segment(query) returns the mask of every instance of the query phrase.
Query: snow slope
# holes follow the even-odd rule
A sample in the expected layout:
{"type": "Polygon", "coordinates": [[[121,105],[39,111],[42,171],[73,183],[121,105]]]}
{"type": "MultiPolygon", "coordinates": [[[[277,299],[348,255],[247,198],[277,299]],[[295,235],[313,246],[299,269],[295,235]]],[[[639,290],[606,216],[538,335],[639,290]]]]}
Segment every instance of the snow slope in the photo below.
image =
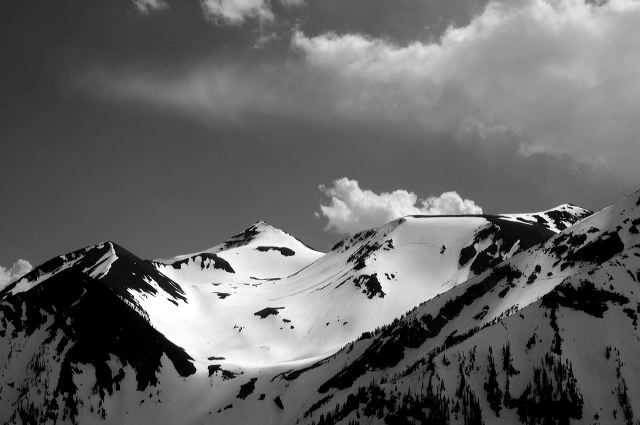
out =
{"type": "MultiPolygon", "coordinates": [[[[318,253],[291,236],[260,221],[224,243],[207,250],[164,260],[144,261],[110,241],[52,259],[0,293],[0,423],[46,422],[69,423],[291,423],[317,420],[373,376],[397,373],[430,353],[444,331],[425,339],[413,324],[421,310],[437,311],[441,303],[488,279],[510,286],[485,294],[487,308],[475,304],[448,325],[462,335],[464,329],[491,323],[506,312],[535,303],[574,271],[561,256],[553,257],[540,248],[552,249],[568,230],[549,240],[560,226],[552,210],[538,214],[535,223],[526,216],[410,216],[342,240],[327,254],[318,253]],[[505,263],[541,284],[518,284],[524,278],[511,276],[505,263]],[[531,257],[546,255],[543,269],[533,274],[531,257]],[[354,379],[335,378],[344,367],[354,379]],[[400,319],[404,312],[429,299],[427,303],[400,319]],[[391,339],[395,348],[378,352],[391,339]],[[557,273],[552,279],[543,273],[557,273]],[[359,356],[369,359],[364,365],[359,356]]],[[[566,223],[584,218],[586,210],[561,208],[566,223]]],[[[574,243],[562,238],[561,245],[574,243]]]]}
{"type": "Polygon", "coordinates": [[[510,222],[496,217],[408,217],[394,221],[380,228],[362,232],[337,244],[329,253],[320,256],[286,234],[262,223],[249,228],[231,240],[204,253],[182,256],[177,259],[154,263],[158,270],[180,285],[185,294],[186,302],[173,303],[162,297],[140,297],[136,299],[157,329],[203,364],[211,357],[225,357],[225,362],[241,367],[261,367],[327,356],[364,332],[389,322],[418,303],[450,289],[475,274],[528,246],[546,239],[553,233],[542,226],[510,222]],[[265,245],[295,251],[295,256],[284,256],[277,250],[258,250],[265,245]],[[304,260],[293,273],[289,261],[299,253],[304,260]]]}
{"type": "Polygon", "coordinates": [[[640,419],[640,372],[638,361],[640,334],[637,328],[637,315],[640,310],[638,287],[640,264],[640,200],[637,193],[569,228],[545,242],[516,255],[492,269],[423,304],[397,320],[304,371],[293,371],[280,377],[292,388],[314,388],[302,397],[286,388],[280,399],[297,410],[291,415],[303,423],[346,423],[350,421],[372,423],[519,423],[574,423],[631,424],[640,419]]]}

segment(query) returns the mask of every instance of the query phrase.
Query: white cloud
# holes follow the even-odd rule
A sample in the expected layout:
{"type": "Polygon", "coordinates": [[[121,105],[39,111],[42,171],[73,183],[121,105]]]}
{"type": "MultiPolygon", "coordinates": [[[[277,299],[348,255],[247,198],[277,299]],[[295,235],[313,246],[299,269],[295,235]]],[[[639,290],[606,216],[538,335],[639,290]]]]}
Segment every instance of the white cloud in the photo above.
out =
{"type": "Polygon", "coordinates": [[[168,107],[189,117],[193,117],[206,123],[213,118],[222,118],[232,120],[239,120],[249,113],[258,113],[268,110],[282,113],[286,107],[290,113],[304,113],[304,107],[296,112],[291,98],[282,93],[295,91],[295,79],[290,72],[284,79],[280,68],[271,65],[247,67],[230,64],[211,64],[196,69],[177,79],[151,75],[128,70],[120,73],[97,69],[87,74],[77,82],[80,87],[96,93],[101,96],[117,100],[142,101],[155,106],[168,107]]]}
{"type": "MultiPolygon", "coordinates": [[[[486,157],[498,157],[507,144],[524,157],[529,153],[567,154],[581,162],[605,167],[625,182],[640,181],[640,170],[634,162],[640,155],[640,131],[640,78],[640,38],[636,35],[640,14],[640,0],[612,0],[600,5],[578,0],[515,0],[491,2],[465,26],[448,28],[437,41],[418,41],[404,45],[360,34],[324,34],[310,36],[298,31],[292,35],[290,56],[285,60],[240,68],[234,64],[211,60],[179,76],[166,77],[148,72],[129,73],[103,72],[103,81],[91,81],[87,86],[102,88],[103,94],[169,107],[204,120],[217,116],[242,118],[251,113],[311,117],[323,120],[359,120],[366,123],[379,122],[405,130],[415,128],[422,134],[447,133],[462,143],[474,143],[474,149],[484,150],[486,157]]],[[[210,14],[231,23],[241,23],[245,18],[269,19],[272,15],[268,0],[206,0],[210,14]]]]}
{"type": "Polygon", "coordinates": [[[243,23],[245,19],[252,18],[262,21],[271,21],[274,17],[268,0],[202,0],[202,7],[206,16],[215,21],[221,23],[226,23],[234,25],[238,25],[243,23]]]}
{"type": "Polygon", "coordinates": [[[33,266],[26,260],[22,259],[18,259],[13,265],[7,268],[0,266],[0,291],[9,284],[18,279],[32,270],[33,266]]]}
{"type": "MultiPolygon", "coordinates": [[[[260,22],[269,22],[274,20],[274,14],[272,8],[272,0],[201,0],[202,9],[207,17],[217,23],[223,23],[233,25],[238,25],[242,24],[248,19],[254,19],[260,22]]],[[[278,0],[280,4],[288,7],[293,6],[300,6],[305,0],[278,0]]]]}
{"type": "MultiPolygon", "coordinates": [[[[243,24],[248,19],[254,19],[262,23],[269,22],[274,20],[274,14],[272,10],[272,0],[200,0],[200,4],[205,17],[218,24],[239,25],[243,24]]],[[[137,11],[144,15],[157,11],[169,9],[169,5],[167,0],[131,0],[137,11]]],[[[303,5],[304,0],[278,0],[280,4],[287,7],[303,5]]]]}
{"type": "Polygon", "coordinates": [[[492,2],[465,27],[448,29],[437,43],[415,42],[404,46],[358,34],[324,34],[310,38],[297,31],[291,44],[313,68],[331,76],[335,92],[334,105],[338,113],[359,118],[377,116],[389,120],[418,122],[434,130],[490,137],[496,131],[512,131],[531,147],[528,151],[567,152],[584,160],[619,167],[618,171],[640,178],[634,159],[639,156],[640,112],[640,81],[637,77],[640,66],[640,39],[637,35],[637,25],[640,20],[640,2],[632,0],[613,0],[598,6],[579,0],[523,0],[512,2],[492,2]]]}
{"type": "Polygon", "coordinates": [[[147,14],[154,11],[165,10],[169,8],[169,6],[166,0],[132,0],[134,5],[138,11],[142,14],[147,14]]]}
{"type": "Polygon", "coordinates": [[[333,230],[339,233],[349,234],[365,229],[376,227],[394,219],[408,215],[446,215],[469,214],[482,214],[482,209],[471,200],[464,199],[455,191],[445,192],[438,196],[431,196],[425,199],[419,199],[415,193],[404,190],[396,190],[389,193],[385,192],[378,194],[371,191],[361,189],[357,181],[346,178],[342,178],[334,181],[332,186],[327,187],[323,185],[319,186],[324,195],[330,198],[329,205],[320,205],[320,214],[328,219],[327,230],[333,230]]]}

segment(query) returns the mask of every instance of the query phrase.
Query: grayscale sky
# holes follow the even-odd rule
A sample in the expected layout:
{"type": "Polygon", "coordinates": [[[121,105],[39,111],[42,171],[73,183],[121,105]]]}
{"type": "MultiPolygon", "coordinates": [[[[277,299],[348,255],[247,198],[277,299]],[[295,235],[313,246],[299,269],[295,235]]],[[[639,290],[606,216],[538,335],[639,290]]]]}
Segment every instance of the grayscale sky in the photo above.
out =
{"type": "Polygon", "coordinates": [[[3,0],[0,5],[0,265],[8,267],[21,257],[36,265],[53,256],[104,240],[112,240],[147,259],[206,249],[261,218],[322,250],[349,232],[398,214],[413,212],[513,212],[543,210],[566,201],[597,210],[640,187],[640,142],[640,38],[636,37],[640,13],[639,1],[524,0],[487,2],[476,0],[151,0],[86,1],[78,0],[3,0]]]}

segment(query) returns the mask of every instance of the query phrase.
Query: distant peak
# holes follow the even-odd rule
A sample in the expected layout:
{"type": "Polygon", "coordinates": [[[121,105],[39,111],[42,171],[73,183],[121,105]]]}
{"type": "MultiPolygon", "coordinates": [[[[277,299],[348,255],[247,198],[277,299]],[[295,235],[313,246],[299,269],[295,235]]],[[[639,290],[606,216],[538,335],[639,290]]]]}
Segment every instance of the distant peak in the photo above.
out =
{"type": "Polygon", "coordinates": [[[229,240],[246,240],[248,241],[252,239],[256,236],[263,233],[275,231],[285,233],[284,231],[273,226],[263,220],[260,220],[255,222],[238,233],[230,237],[229,240]]]}
{"type": "Polygon", "coordinates": [[[266,233],[270,233],[275,232],[290,236],[288,233],[274,227],[262,220],[259,220],[243,230],[243,231],[232,236],[225,242],[217,247],[220,250],[226,250],[232,248],[236,248],[248,244],[258,237],[266,233]]]}
{"type": "Polygon", "coordinates": [[[248,227],[251,228],[255,228],[261,230],[272,230],[270,229],[276,230],[280,230],[273,226],[263,220],[259,220],[248,227]]]}
{"type": "Polygon", "coordinates": [[[272,225],[262,220],[258,220],[241,231],[227,238],[224,242],[203,251],[199,251],[167,258],[159,258],[153,261],[158,263],[169,264],[204,253],[217,253],[249,245],[273,246],[284,247],[294,246],[295,242],[299,243],[314,251],[320,252],[287,232],[272,225]]]}
{"type": "Polygon", "coordinates": [[[94,246],[93,247],[97,248],[101,248],[105,247],[111,249],[119,248],[119,245],[116,243],[110,240],[106,240],[102,242],[97,244],[94,246]]]}
{"type": "Polygon", "coordinates": [[[541,225],[557,233],[571,226],[594,213],[587,209],[569,203],[565,203],[544,211],[532,213],[501,214],[499,217],[503,219],[512,220],[532,224],[541,225]]]}
{"type": "Polygon", "coordinates": [[[546,211],[546,212],[550,211],[561,210],[567,210],[578,211],[591,212],[591,211],[585,208],[576,205],[571,203],[565,203],[557,206],[546,211]]]}
{"type": "Polygon", "coordinates": [[[245,245],[253,241],[258,237],[263,238],[263,234],[268,240],[274,237],[280,241],[289,240],[295,241],[314,251],[318,251],[289,233],[262,220],[259,220],[239,233],[231,237],[224,243],[216,247],[220,250],[224,250],[245,245]]]}

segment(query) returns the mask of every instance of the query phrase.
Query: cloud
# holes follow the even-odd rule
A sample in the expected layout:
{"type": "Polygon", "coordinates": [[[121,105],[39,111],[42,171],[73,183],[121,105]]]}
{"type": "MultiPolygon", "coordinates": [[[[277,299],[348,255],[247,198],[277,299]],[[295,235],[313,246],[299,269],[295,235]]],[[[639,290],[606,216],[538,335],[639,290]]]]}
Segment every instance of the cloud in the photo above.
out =
{"type": "Polygon", "coordinates": [[[613,166],[636,179],[640,177],[633,159],[640,155],[640,145],[637,141],[640,123],[635,117],[640,113],[640,83],[636,75],[640,65],[640,39],[634,35],[640,18],[640,1],[614,0],[600,6],[577,0],[530,0],[511,2],[492,2],[465,27],[447,29],[437,43],[414,42],[404,46],[359,34],[323,34],[312,38],[296,31],[291,44],[313,68],[331,76],[335,92],[334,106],[339,113],[361,118],[375,116],[388,120],[418,122],[433,130],[459,134],[462,140],[468,133],[486,140],[495,132],[512,131],[524,146],[522,152],[570,153],[581,160],[613,166]]]}
{"type": "Polygon", "coordinates": [[[369,190],[364,190],[359,187],[358,181],[346,178],[342,178],[334,181],[332,186],[327,187],[323,185],[318,186],[323,194],[330,199],[329,204],[320,206],[320,214],[328,219],[327,230],[333,230],[338,233],[350,234],[365,229],[376,227],[394,219],[408,215],[446,215],[469,214],[482,214],[482,209],[474,201],[462,198],[459,194],[454,191],[445,192],[438,196],[432,196],[420,200],[415,193],[404,190],[399,190],[377,194],[369,190]]]}
{"type": "Polygon", "coordinates": [[[169,6],[166,0],[132,0],[133,4],[136,8],[138,12],[145,15],[155,11],[165,10],[169,8],[169,6]]]}
{"type": "MultiPolygon", "coordinates": [[[[200,4],[202,11],[206,18],[217,24],[236,25],[240,25],[249,19],[254,19],[261,23],[272,22],[275,17],[272,8],[272,0],[200,0],[200,4]]],[[[169,5],[166,0],[132,0],[133,4],[140,14],[146,15],[152,12],[169,9],[169,5]]],[[[305,0],[276,0],[282,5],[286,7],[299,6],[303,4],[305,0]]]]}
{"type": "Polygon", "coordinates": [[[269,2],[265,0],[202,0],[202,7],[204,12],[207,17],[218,23],[225,23],[235,25],[242,24],[245,20],[250,18],[257,19],[261,21],[270,21],[274,19],[269,2]]]}
{"type": "MultiPolygon", "coordinates": [[[[272,8],[272,0],[201,0],[202,9],[206,17],[218,24],[240,25],[249,19],[253,19],[263,23],[274,21],[275,17],[272,8]]],[[[277,0],[280,4],[286,7],[299,6],[303,4],[304,0],[277,0]]]]}
{"type": "Polygon", "coordinates": [[[0,291],[9,284],[23,276],[32,270],[33,266],[26,260],[22,259],[18,259],[13,265],[7,268],[0,266],[0,291]]]}
{"type": "MultiPolygon", "coordinates": [[[[637,138],[640,133],[640,80],[636,77],[640,64],[640,39],[637,35],[637,24],[640,20],[640,0],[612,0],[602,4],[580,0],[518,0],[491,2],[467,24],[446,29],[439,39],[398,44],[388,39],[352,33],[308,35],[298,30],[293,32],[287,56],[277,55],[243,67],[229,59],[226,63],[216,58],[202,63],[181,75],[168,77],[148,72],[106,72],[93,87],[101,87],[104,95],[148,102],[206,120],[220,116],[241,119],[255,113],[293,117],[308,117],[329,122],[356,120],[365,123],[380,123],[417,134],[426,134],[425,141],[429,143],[429,134],[452,134],[457,141],[485,151],[487,157],[495,156],[510,143],[525,158],[533,152],[570,158],[574,161],[608,169],[625,182],[640,181],[640,170],[634,162],[640,154],[637,138]]],[[[247,0],[227,3],[223,0],[208,0],[211,14],[238,24],[246,18],[269,19],[271,4],[261,0],[247,0]]]]}
{"type": "Polygon", "coordinates": [[[238,121],[251,114],[271,110],[275,113],[305,114],[305,107],[295,111],[295,104],[300,105],[303,99],[296,100],[296,96],[283,94],[288,92],[294,93],[297,76],[295,70],[283,71],[279,65],[251,65],[224,63],[198,67],[177,78],[126,70],[121,72],[107,72],[101,69],[94,69],[76,82],[83,89],[111,99],[147,103],[154,106],[171,109],[186,116],[195,118],[207,123],[217,118],[238,121]]]}

